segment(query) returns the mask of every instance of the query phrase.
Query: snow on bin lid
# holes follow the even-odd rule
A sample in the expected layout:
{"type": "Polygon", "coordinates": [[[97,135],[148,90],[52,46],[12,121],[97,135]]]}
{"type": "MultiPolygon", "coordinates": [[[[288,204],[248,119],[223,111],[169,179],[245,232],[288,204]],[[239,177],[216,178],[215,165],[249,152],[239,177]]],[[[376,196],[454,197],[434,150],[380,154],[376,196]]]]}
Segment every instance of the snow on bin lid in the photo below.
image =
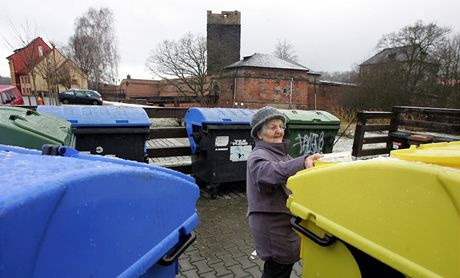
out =
{"type": "Polygon", "coordinates": [[[416,161],[445,166],[457,168],[460,168],[460,140],[455,142],[446,142],[426,144],[422,144],[417,147],[413,145],[408,149],[395,150],[391,151],[390,156],[395,158],[412,161],[416,161]]]}
{"type": "Polygon", "coordinates": [[[83,127],[106,126],[143,126],[148,127],[151,123],[144,109],[137,107],[109,106],[96,106],[74,105],[66,105],[56,106],[42,105],[37,107],[37,111],[50,114],[64,119],[70,122],[73,127],[83,127]]]}
{"type": "MultiPolygon", "coordinates": [[[[1,253],[9,256],[0,256],[1,277],[89,277],[93,276],[112,277],[120,275],[126,277],[139,277],[149,269],[179,242],[179,237],[189,234],[199,222],[196,212],[196,202],[199,196],[199,190],[193,179],[183,174],[164,168],[124,160],[81,154],[73,150],[72,157],[42,155],[37,151],[0,145],[0,220],[1,253]]],[[[70,149],[65,153],[71,153],[70,149]]]]}
{"type": "Polygon", "coordinates": [[[250,124],[251,119],[253,115],[257,110],[246,109],[228,108],[194,108],[187,109],[187,112],[184,119],[187,125],[191,125],[202,126],[202,123],[211,124],[250,124]]]}
{"type": "Polygon", "coordinates": [[[341,121],[336,117],[329,113],[325,111],[315,110],[299,110],[277,109],[285,115],[288,121],[288,124],[322,124],[339,125],[341,121]]]}

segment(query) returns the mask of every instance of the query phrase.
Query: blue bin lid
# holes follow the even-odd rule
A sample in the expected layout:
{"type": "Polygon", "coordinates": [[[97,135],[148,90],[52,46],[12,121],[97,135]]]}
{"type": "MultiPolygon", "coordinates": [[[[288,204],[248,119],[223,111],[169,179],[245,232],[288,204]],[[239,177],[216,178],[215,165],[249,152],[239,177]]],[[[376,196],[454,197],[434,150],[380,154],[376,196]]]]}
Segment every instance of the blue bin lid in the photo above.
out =
{"type": "Polygon", "coordinates": [[[174,171],[141,163],[112,158],[81,154],[71,148],[67,150],[71,157],[41,155],[40,151],[0,145],[0,220],[0,277],[114,277],[120,275],[124,277],[139,277],[178,244],[179,238],[190,233],[197,226],[196,202],[199,196],[199,189],[190,177],[174,171]]]}
{"type": "Polygon", "coordinates": [[[188,109],[184,117],[185,125],[191,148],[193,155],[196,151],[197,146],[192,136],[193,130],[193,126],[197,126],[201,127],[205,124],[224,125],[249,125],[253,115],[258,110],[252,109],[222,108],[201,108],[193,107],[188,109]]]}
{"type": "Polygon", "coordinates": [[[228,108],[197,108],[193,107],[188,109],[183,120],[187,123],[194,124],[192,125],[202,126],[203,123],[208,124],[217,124],[221,125],[236,124],[250,124],[251,119],[253,115],[257,110],[246,109],[228,108]]]}
{"type": "Polygon", "coordinates": [[[128,127],[149,127],[151,123],[147,114],[143,108],[137,107],[115,106],[102,106],[68,105],[55,106],[45,105],[41,105],[37,107],[37,111],[40,112],[50,114],[66,120],[71,123],[71,127],[101,127],[114,126],[121,127],[119,126],[128,127]]]}

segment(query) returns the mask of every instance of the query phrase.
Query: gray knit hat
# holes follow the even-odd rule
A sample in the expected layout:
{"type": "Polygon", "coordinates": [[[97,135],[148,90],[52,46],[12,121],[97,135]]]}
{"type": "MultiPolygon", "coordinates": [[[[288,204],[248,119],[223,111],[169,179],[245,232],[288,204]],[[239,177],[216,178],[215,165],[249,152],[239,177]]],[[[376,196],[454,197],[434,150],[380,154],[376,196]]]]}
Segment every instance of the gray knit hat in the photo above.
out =
{"type": "Polygon", "coordinates": [[[262,126],[268,121],[276,118],[282,120],[285,125],[286,123],[286,119],[284,115],[276,109],[272,107],[268,106],[265,106],[257,111],[253,116],[251,120],[251,135],[252,137],[257,139],[257,133],[262,126]]]}

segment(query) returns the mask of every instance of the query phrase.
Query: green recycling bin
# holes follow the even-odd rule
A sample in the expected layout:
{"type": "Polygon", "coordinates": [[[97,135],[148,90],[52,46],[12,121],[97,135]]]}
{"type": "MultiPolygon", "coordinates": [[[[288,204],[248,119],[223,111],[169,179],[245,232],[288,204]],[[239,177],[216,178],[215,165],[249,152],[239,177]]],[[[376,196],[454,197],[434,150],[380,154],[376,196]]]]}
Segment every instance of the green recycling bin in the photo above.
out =
{"type": "Polygon", "coordinates": [[[71,124],[64,120],[44,113],[40,113],[29,109],[18,107],[5,107],[0,107],[0,144],[16,146],[40,150],[43,144],[53,144],[75,147],[75,138],[71,131],[71,124]]]}
{"type": "Polygon", "coordinates": [[[287,117],[287,124],[285,132],[285,138],[290,140],[289,153],[292,157],[297,157],[302,155],[322,152],[323,153],[332,153],[334,141],[340,126],[340,121],[338,118],[327,112],[318,110],[295,110],[277,109],[287,117]]]}

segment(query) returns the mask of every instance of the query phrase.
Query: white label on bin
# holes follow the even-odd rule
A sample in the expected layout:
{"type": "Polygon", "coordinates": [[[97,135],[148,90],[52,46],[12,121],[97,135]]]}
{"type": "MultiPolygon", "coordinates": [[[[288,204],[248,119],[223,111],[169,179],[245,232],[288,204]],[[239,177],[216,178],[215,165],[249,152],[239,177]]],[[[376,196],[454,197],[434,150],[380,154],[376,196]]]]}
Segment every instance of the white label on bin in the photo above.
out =
{"type": "Polygon", "coordinates": [[[228,151],[228,148],[215,148],[215,151],[228,151]]]}
{"type": "Polygon", "coordinates": [[[230,161],[234,162],[243,161],[247,161],[250,153],[251,153],[252,149],[252,146],[250,145],[247,145],[243,146],[231,146],[230,149],[230,161]]]}
{"type": "Polygon", "coordinates": [[[215,141],[215,145],[216,147],[220,147],[227,146],[229,142],[229,136],[216,136],[215,141]]]}

